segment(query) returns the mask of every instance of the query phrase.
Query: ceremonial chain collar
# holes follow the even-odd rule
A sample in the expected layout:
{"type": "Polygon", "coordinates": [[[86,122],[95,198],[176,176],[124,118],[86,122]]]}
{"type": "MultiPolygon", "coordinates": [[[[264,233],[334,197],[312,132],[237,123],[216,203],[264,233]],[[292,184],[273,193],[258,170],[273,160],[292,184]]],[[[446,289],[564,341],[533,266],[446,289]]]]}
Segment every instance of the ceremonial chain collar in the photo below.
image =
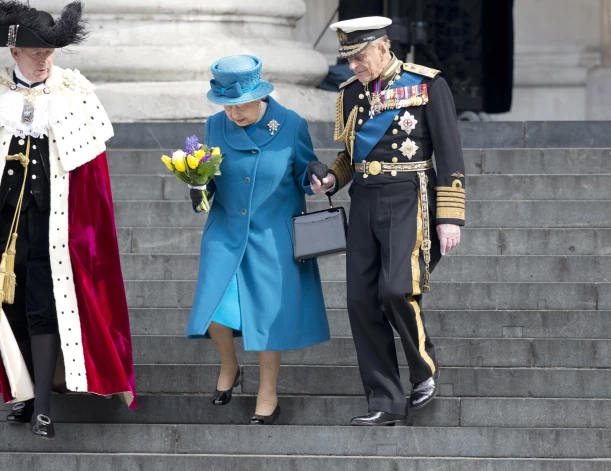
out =
{"type": "Polygon", "coordinates": [[[63,86],[49,87],[45,85],[43,88],[30,88],[20,87],[16,84],[10,81],[0,77],[0,84],[6,86],[11,90],[26,96],[29,97],[33,97],[45,95],[48,95],[55,91],[59,90],[63,86]]]}

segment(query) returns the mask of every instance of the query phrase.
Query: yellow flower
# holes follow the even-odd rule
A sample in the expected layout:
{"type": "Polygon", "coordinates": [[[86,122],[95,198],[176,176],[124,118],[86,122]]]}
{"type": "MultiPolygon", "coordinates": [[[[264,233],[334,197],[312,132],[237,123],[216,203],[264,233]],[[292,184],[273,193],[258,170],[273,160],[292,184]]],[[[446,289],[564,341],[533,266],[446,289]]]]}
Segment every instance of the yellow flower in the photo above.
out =
{"type": "Polygon", "coordinates": [[[184,159],[175,159],[174,162],[174,166],[176,170],[180,172],[184,172],[186,171],[186,167],[184,159]]]}
{"type": "Polygon", "coordinates": [[[191,155],[188,155],[187,158],[187,162],[190,168],[192,169],[196,169],[198,166],[199,160],[195,157],[191,155]]]}
{"type": "Polygon", "coordinates": [[[164,154],[161,158],[162,162],[167,166],[170,171],[174,171],[174,168],[172,164],[172,160],[169,156],[165,155],[164,154]]]}
{"type": "Polygon", "coordinates": [[[212,156],[215,157],[219,156],[221,155],[221,151],[219,147],[214,147],[211,153],[212,156]]]}
{"type": "Polygon", "coordinates": [[[202,159],[205,155],[205,152],[202,148],[194,153],[194,155],[198,160],[198,161],[202,159]]]}

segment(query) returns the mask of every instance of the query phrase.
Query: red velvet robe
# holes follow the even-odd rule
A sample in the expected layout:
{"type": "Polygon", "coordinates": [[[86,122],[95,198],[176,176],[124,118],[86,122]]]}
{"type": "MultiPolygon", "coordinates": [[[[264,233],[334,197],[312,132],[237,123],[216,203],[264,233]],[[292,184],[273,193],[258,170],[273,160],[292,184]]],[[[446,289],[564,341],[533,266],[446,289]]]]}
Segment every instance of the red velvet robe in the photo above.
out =
{"type": "MultiPolygon", "coordinates": [[[[87,390],[82,392],[104,395],[120,394],[132,409],[136,409],[135,390],[135,381],[128,310],[121,269],[113,208],[111,186],[106,156],[104,152],[96,158],[69,172],[69,221],[68,240],[78,307],[87,381],[87,390]]],[[[12,401],[11,389],[3,366],[0,362],[0,385],[5,403],[12,401]]]]}

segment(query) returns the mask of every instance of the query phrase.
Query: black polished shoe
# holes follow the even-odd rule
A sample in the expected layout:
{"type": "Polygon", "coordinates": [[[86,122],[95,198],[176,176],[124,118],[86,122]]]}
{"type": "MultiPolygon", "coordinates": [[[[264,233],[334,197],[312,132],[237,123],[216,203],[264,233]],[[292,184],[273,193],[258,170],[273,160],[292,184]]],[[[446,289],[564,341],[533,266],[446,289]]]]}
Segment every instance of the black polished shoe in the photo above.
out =
{"type": "Polygon", "coordinates": [[[358,426],[393,426],[398,423],[404,423],[406,419],[406,416],[398,414],[393,414],[381,411],[371,411],[365,416],[354,417],[351,421],[351,425],[358,426]]]}
{"type": "Polygon", "coordinates": [[[249,425],[278,425],[279,416],[281,412],[280,406],[278,404],[275,409],[271,415],[267,416],[263,416],[255,414],[249,421],[249,425]]]}
{"type": "Polygon", "coordinates": [[[434,376],[420,383],[414,384],[410,396],[410,408],[414,409],[418,409],[423,407],[430,403],[435,397],[437,393],[437,388],[439,376],[439,370],[438,368],[434,376]]]}
{"type": "Polygon", "coordinates": [[[215,406],[223,406],[227,404],[231,401],[232,397],[233,388],[237,387],[239,384],[240,372],[240,368],[239,366],[231,389],[224,391],[220,391],[217,389],[215,389],[215,395],[211,403],[215,406]]]}
{"type": "Polygon", "coordinates": [[[32,426],[31,430],[33,434],[41,438],[47,439],[51,440],[55,438],[54,425],[49,417],[41,414],[40,413],[37,417],[35,422],[32,426]]]}
{"type": "Polygon", "coordinates": [[[17,424],[30,423],[32,418],[33,412],[33,401],[28,401],[26,402],[19,402],[14,404],[12,411],[6,418],[7,423],[17,424]]]}

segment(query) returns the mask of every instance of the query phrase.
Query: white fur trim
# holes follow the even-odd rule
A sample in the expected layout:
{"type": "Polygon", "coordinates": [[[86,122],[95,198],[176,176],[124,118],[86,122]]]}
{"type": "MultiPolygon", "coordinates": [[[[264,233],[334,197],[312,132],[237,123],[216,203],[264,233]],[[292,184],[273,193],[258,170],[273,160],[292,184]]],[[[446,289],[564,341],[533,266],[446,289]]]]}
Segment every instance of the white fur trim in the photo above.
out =
{"type": "Polygon", "coordinates": [[[69,233],[68,229],[69,213],[68,209],[69,193],[69,173],[63,169],[59,156],[58,147],[52,143],[56,137],[52,130],[49,136],[50,181],[51,189],[51,211],[49,223],[49,249],[59,330],[65,367],[67,388],[72,391],[83,392],[87,391],[87,382],[81,326],[70,255],[68,244],[69,233]]]}
{"type": "MultiPolygon", "coordinates": [[[[92,160],[106,150],[105,142],[113,136],[112,124],[98,98],[93,92],[94,86],[77,70],[63,69],[54,65],[51,76],[47,79],[46,84],[53,92],[48,95],[41,95],[36,97],[34,120],[31,126],[21,123],[21,116],[23,109],[23,95],[0,84],[0,126],[6,129],[14,135],[21,137],[27,136],[40,137],[50,135],[51,129],[54,133],[61,163],[65,171],[70,171],[92,160]]],[[[0,77],[11,82],[13,69],[0,69],[0,77]]]]}

